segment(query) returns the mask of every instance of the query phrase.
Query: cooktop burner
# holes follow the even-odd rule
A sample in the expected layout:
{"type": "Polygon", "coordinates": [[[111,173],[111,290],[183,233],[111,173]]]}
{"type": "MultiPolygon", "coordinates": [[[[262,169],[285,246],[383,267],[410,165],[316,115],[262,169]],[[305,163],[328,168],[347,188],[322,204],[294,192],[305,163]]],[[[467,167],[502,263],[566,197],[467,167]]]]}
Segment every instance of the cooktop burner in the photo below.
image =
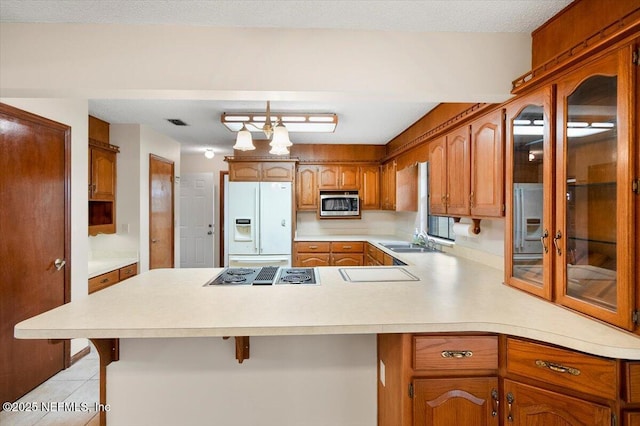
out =
{"type": "Polygon", "coordinates": [[[316,274],[314,268],[282,268],[279,277],[276,284],[316,284],[316,274]]]}
{"type": "Polygon", "coordinates": [[[266,267],[246,268],[226,268],[215,277],[205,284],[205,286],[220,285],[261,285],[284,284],[318,284],[315,268],[282,268],[271,266],[266,267]]]}

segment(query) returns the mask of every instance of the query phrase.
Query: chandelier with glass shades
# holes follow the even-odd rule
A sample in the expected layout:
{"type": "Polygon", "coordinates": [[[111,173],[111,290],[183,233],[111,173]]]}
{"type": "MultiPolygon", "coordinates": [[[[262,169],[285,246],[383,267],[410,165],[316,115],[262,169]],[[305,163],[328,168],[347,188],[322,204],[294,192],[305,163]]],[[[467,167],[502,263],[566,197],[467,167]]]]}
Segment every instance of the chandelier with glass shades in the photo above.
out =
{"type": "Polygon", "coordinates": [[[288,155],[292,143],[289,138],[289,131],[298,132],[334,132],[337,124],[337,114],[328,113],[309,114],[293,113],[271,113],[270,106],[270,101],[267,100],[266,113],[222,113],[221,122],[229,129],[237,132],[234,150],[247,151],[256,149],[253,143],[251,132],[262,132],[270,142],[271,149],[269,153],[275,155],[288,155]]]}

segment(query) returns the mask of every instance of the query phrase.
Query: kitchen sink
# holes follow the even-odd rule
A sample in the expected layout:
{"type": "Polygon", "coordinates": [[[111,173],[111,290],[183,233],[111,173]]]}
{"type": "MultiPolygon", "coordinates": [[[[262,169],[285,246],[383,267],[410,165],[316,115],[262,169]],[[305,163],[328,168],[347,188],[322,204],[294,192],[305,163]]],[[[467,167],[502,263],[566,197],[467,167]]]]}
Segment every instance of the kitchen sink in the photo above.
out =
{"type": "Polygon", "coordinates": [[[437,250],[430,248],[426,247],[415,244],[407,243],[379,243],[383,246],[395,252],[401,253],[424,252],[434,252],[437,250]]]}

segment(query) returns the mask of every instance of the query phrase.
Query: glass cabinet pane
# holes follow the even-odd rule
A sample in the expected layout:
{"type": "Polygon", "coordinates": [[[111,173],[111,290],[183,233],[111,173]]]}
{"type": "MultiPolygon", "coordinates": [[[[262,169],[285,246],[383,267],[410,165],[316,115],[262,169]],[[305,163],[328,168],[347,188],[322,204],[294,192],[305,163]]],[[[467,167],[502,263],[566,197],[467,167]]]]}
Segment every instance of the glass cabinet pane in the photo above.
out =
{"type": "Polygon", "coordinates": [[[543,261],[543,242],[542,238],[545,233],[543,211],[544,202],[543,191],[544,141],[545,127],[543,105],[527,105],[511,123],[513,139],[512,146],[513,170],[511,178],[513,183],[512,206],[512,276],[521,279],[541,288],[544,284],[543,261]]]}
{"type": "Polygon", "coordinates": [[[617,301],[616,211],[617,207],[616,190],[617,153],[617,77],[597,75],[584,80],[566,99],[565,144],[566,169],[564,180],[566,192],[565,219],[565,236],[553,235],[559,240],[565,237],[566,294],[570,296],[610,310],[615,310],[617,301]]]}

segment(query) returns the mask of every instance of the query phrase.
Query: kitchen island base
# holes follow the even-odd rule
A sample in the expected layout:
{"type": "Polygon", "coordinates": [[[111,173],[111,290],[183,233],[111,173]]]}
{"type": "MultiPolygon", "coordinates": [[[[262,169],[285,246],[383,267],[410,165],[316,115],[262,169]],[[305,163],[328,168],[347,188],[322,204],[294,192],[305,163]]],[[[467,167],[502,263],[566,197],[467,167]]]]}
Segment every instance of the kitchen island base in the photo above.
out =
{"type": "Polygon", "coordinates": [[[230,426],[280,426],[284,425],[307,426],[331,425],[336,426],[375,426],[377,422],[376,387],[376,335],[317,335],[311,336],[251,337],[251,358],[239,364],[235,358],[235,343],[233,339],[224,340],[218,337],[162,339],[120,339],[120,360],[107,366],[107,403],[111,406],[107,416],[108,426],[143,424],[164,425],[191,425],[212,424],[230,426]]]}

